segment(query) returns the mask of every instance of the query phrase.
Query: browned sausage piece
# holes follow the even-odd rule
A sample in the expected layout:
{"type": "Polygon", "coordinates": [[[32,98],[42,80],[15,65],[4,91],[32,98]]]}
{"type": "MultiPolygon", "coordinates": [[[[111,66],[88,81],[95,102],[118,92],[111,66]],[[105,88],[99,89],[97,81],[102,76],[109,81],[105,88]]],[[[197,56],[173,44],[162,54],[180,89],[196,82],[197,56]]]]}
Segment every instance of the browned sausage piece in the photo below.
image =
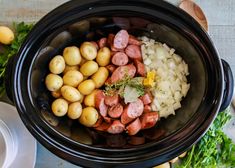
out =
{"type": "Polygon", "coordinates": [[[105,37],[101,38],[98,42],[99,49],[100,48],[107,47],[107,39],[108,38],[105,37]]]}
{"type": "Polygon", "coordinates": [[[151,106],[149,105],[144,105],[144,113],[152,112],[151,111],[151,106]]]}
{"type": "Polygon", "coordinates": [[[111,64],[109,65],[106,66],[106,68],[110,71],[108,72],[113,73],[116,68],[116,66],[111,64]]]}
{"type": "Polygon", "coordinates": [[[145,65],[141,62],[139,60],[135,59],[134,62],[135,65],[137,70],[137,74],[138,74],[143,77],[147,76],[146,75],[145,65]]]}
{"type": "Polygon", "coordinates": [[[130,140],[128,142],[129,144],[136,145],[140,145],[145,143],[145,137],[144,137],[130,136],[130,140]]]}
{"type": "Polygon", "coordinates": [[[98,44],[94,41],[91,41],[91,43],[96,47],[97,51],[99,48],[98,44]]]}
{"type": "Polygon", "coordinates": [[[109,34],[108,37],[107,42],[107,44],[110,48],[113,44],[113,42],[115,35],[114,34],[109,34]]]}
{"type": "Polygon", "coordinates": [[[129,103],[124,109],[123,113],[121,117],[121,122],[124,124],[126,124],[130,122],[136,118],[142,115],[144,108],[143,102],[139,99],[137,99],[137,101],[129,103]]]}
{"type": "Polygon", "coordinates": [[[102,117],[99,115],[97,122],[91,127],[97,127],[101,125],[103,121],[103,117],[102,117]]]}
{"type": "Polygon", "coordinates": [[[126,48],[127,44],[128,46],[129,35],[127,31],[125,30],[120,30],[115,36],[113,42],[113,44],[114,48],[118,49],[122,49],[126,48]]]}
{"type": "Polygon", "coordinates": [[[129,124],[126,128],[128,135],[136,135],[141,129],[141,123],[139,119],[140,118],[136,118],[133,122],[129,124]]]}
{"type": "Polygon", "coordinates": [[[108,114],[111,118],[118,118],[122,115],[123,111],[123,106],[119,103],[115,105],[110,108],[109,107],[108,114]]]}
{"type": "Polygon", "coordinates": [[[106,123],[111,123],[112,121],[113,120],[109,117],[106,116],[104,117],[103,118],[106,123]]]}
{"type": "Polygon", "coordinates": [[[122,66],[127,64],[129,60],[128,61],[128,56],[124,53],[122,52],[118,52],[116,53],[112,56],[112,60],[111,60],[113,64],[118,66],[122,66]]]}
{"type": "Polygon", "coordinates": [[[159,116],[157,112],[150,112],[148,113],[144,113],[140,118],[141,125],[141,129],[147,129],[152,127],[155,126],[158,120],[159,116]]]}
{"type": "Polygon", "coordinates": [[[140,46],[141,44],[141,42],[135,37],[131,35],[129,35],[129,39],[128,44],[132,45],[136,45],[140,46]]]}
{"type": "Polygon", "coordinates": [[[118,104],[119,100],[119,96],[118,93],[113,93],[115,94],[108,96],[107,94],[105,97],[105,104],[109,106],[113,106],[118,104]]]}
{"type": "Polygon", "coordinates": [[[114,120],[110,127],[107,129],[107,132],[113,134],[118,134],[123,132],[125,128],[125,126],[118,120],[114,120]]]}
{"type": "Polygon", "coordinates": [[[127,55],[128,56],[133,59],[135,59],[142,60],[142,56],[140,46],[136,45],[128,45],[126,49],[125,48],[125,52],[127,55]]]}
{"type": "Polygon", "coordinates": [[[105,103],[104,101],[105,97],[105,96],[103,92],[104,91],[98,90],[100,91],[97,91],[95,98],[95,106],[99,111],[100,115],[104,117],[107,116],[107,112],[108,108],[105,103]]]}
{"type": "Polygon", "coordinates": [[[149,92],[147,92],[142,96],[140,98],[144,104],[144,105],[148,105],[148,104],[152,103],[153,97],[151,93],[149,92]]]}
{"type": "Polygon", "coordinates": [[[121,66],[116,69],[115,70],[112,75],[111,78],[111,83],[114,83],[122,79],[127,75],[131,78],[133,78],[135,76],[136,70],[135,66],[133,64],[129,64],[127,65],[121,66]]]}
{"type": "Polygon", "coordinates": [[[105,85],[111,85],[112,84],[111,79],[111,77],[110,77],[105,81],[105,85]]]}
{"type": "Polygon", "coordinates": [[[112,124],[104,122],[102,124],[97,127],[93,128],[96,130],[101,131],[107,131],[107,130],[110,126],[112,124]]]}

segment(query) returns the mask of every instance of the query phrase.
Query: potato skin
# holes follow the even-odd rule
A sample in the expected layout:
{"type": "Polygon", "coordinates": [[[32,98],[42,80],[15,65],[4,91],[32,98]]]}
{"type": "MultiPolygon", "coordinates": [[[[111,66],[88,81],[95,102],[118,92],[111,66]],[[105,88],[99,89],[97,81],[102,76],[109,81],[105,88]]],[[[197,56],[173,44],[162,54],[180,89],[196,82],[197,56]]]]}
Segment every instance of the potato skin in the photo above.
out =
{"type": "Polygon", "coordinates": [[[0,26],[0,43],[7,45],[11,44],[14,39],[14,35],[13,31],[9,28],[5,26],[0,26]]]}
{"type": "Polygon", "coordinates": [[[83,64],[80,68],[80,72],[85,76],[90,76],[94,74],[98,69],[99,68],[97,63],[94,61],[87,61],[87,62],[83,64]]]}
{"type": "Polygon", "coordinates": [[[92,60],[96,58],[97,54],[97,50],[95,46],[90,42],[83,42],[80,47],[80,51],[82,56],[87,60],[92,60]]]}
{"type": "Polygon", "coordinates": [[[80,71],[75,70],[71,70],[67,72],[63,77],[63,81],[64,85],[68,85],[70,86],[77,87],[79,83],[81,83],[83,81],[83,77],[82,73],[78,72],[80,71]]]}
{"type": "Polygon", "coordinates": [[[81,95],[79,91],[75,88],[71,86],[65,85],[61,88],[61,93],[63,97],[64,98],[70,102],[75,102],[80,100],[81,99],[81,95]]]}
{"type": "Polygon", "coordinates": [[[56,90],[58,91],[52,91],[51,94],[54,98],[60,98],[61,97],[61,93],[60,90],[56,90]]]}
{"type": "Polygon", "coordinates": [[[99,49],[96,59],[97,62],[99,66],[106,66],[110,63],[111,53],[110,49],[108,47],[104,47],[100,49],[99,49]]]}
{"type": "Polygon", "coordinates": [[[84,104],[89,107],[95,107],[95,97],[97,90],[93,90],[95,91],[92,91],[89,95],[85,96],[84,100],[84,104]]]}
{"type": "Polygon", "coordinates": [[[72,47],[66,47],[63,52],[63,56],[66,64],[71,66],[78,65],[80,64],[81,60],[81,55],[79,50],[80,49],[75,46],[70,46],[72,47]]]}
{"type": "Polygon", "coordinates": [[[83,109],[82,112],[82,113],[79,119],[79,122],[85,126],[90,127],[91,127],[97,122],[98,118],[98,114],[97,110],[93,107],[87,107],[83,109]]]}
{"type": "Polygon", "coordinates": [[[96,89],[97,88],[99,88],[103,86],[109,75],[109,73],[108,69],[104,67],[100,67],[96,73],[92,75],[91,79],[94,81],[96,89]]]}
{"type": "Polygon", "coordinates": [[[52,108],[52,112],[53,112],[55,116],[61,117],[67,114],[68,108],[68,102],[64,99],[61,98],[54,100],[51,107],[52,108]]]}
{"type": "Polygon", "coordinates": [[[51,73],[55,74],[59,74],[63,72],[65,68],[65,62],[63,57],[59,55],[58,55],[53,58],[52,59],[49,64],[49,69],[51,73]]]}
{"type": "Polygon", "coordinates": [[[93,80],[89,79],[87,80],[86,80],[79,84],[78,89],[79,90],[81,94],[85,95],[89,95],[95,88],[95,84],[93,80]]]}
{"type": "Polygon", "coordinates": [[[76,70],[79,71],[79,66],[76,65],[72,66],[66,65],[64,71],[63,72],[64,76],[68,71],[72,70],[76,70]]]}
{"type": "Polygon", "coordinates": [[[67,114],[70,119],[77,119],[81,116],[82,112],[82,106],[80,102],[75,102],[70,104],[69,103],[68,110],[67,114]]]}
{"type": "Polygon", "coordinates": [[[56,75],[51,73],[47,75],[45,81],[46,86],[49,91],[56,91],[60,89],[62,87],[63,83],[63,79],[58,75],[56,75]]]}

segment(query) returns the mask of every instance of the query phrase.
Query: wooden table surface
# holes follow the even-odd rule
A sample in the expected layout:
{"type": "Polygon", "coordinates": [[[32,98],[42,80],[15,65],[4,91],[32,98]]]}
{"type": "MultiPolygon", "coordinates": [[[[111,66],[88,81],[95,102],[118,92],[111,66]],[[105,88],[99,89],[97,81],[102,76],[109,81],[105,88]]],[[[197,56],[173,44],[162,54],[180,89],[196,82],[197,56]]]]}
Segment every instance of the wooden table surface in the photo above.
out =
{"type": "MultiPolygon", "coordinates": [[[[230,65],[235,75],[235,72],[235,15],[235,0],[215,0],[211,1],[205,0],[194,0],[204,11],[209,23],[209,33],[218,50],[220,54],[221,58],[225,59],[230,65]]],[[[0,12],[1,10],[0,19],[0,24],[8,24],[14,21],[35,22],[37,21],[48,12],[59,5],[67,1],[68,0],[0,0],[0,12]]],[[[35,168],[70,168],[77,167],[59,158],[51,153],[46,149],[38,143],[37,158],[36,164],[35,168]]],[[[181,0],[166,0],[169,2],[178,5],[181,0]]]]}

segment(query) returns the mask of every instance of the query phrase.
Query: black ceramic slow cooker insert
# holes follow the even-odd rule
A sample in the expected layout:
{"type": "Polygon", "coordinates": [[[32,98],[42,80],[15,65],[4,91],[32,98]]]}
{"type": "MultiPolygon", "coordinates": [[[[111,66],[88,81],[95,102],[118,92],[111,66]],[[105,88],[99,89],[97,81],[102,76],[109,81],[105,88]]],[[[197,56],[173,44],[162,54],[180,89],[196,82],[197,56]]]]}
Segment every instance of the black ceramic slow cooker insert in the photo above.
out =
{"type": "Polygon", "coordinates": [[[62,158],[75,164],[87,167],[150,167],[167,161],[177,156],[187,150],[202,137],[216,116],[218,111],[224,110],[230,102],[233,91],[233,80],[231,70],[228,64],[220,59],[213,43],[206,33],[194,19],[184,12],[176,7],[166,2],[157,0],[140,0],[136,1],[132,0],[80,0],[67,2],[54,10],[41,19],[34,27],[28,36],[17,55],[11,59],[8,65],[7,80],[7,91],[9,96],[17,108],[21,118],[28,129],[39,142],[55,154],[62,158]],[[134,146],[127,143],[130,137],[124,135],[111,135],[97,132],[79,125],[77,121],[70,120],[66,117],[58,118],[53,115],[51,111],[50,106],[52,99],[44,84],[44,80],[49,71],[48,66],[50,59],[54,56],[62,53],[63,49],[67,46],[75,45],[79,46],[83,41],[90,40],[95,41],[102,37],[106,36],[110,33],[115,33],[121,29],[127,29],[129,33],[139,37],[144,35],[166,44],[176,49],[176,53],[182,56],[185,61],[188,65],[190,74],[188,80],[191,86],[186,98],[182,102],[182,108],[176,111],[176,115],[161,120],[156,127],[146,131],[141,132],[140,136],[146,136],[146,144],[134,146]],[[117,22],[115,18],[128,21],[126,22],[117,22]]]}

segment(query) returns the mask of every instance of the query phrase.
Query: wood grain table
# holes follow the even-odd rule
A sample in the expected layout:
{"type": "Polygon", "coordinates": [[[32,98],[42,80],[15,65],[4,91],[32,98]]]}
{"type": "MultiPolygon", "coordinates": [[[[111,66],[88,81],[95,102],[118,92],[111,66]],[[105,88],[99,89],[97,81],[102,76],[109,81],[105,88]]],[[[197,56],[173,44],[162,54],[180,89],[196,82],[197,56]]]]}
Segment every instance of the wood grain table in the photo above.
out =
{"type": "MultiPolygon", "coordinates": [[[[225,59],[230,65],[235,75],[235,11],[235,0],[194,0],[204,11],[209,23],[209,33],[218,50],[220,54],[221,58],[225,59]]],[[[21,22],[19,21],[30,22],[36,22],[43,16],[51,10],[61,4],[67,1],[65,0],[0,0],[0,12],[1,10],[0,19],[0,24],[8,24],[14,21],[21,22]]],[[[73,168],[78,167],[59,158],[50,152],[38,143],[37,159],[35,167],[38,168],[73,168]]],[[[180,0],[166,0],[175,5],[179,4],[180,0]]]]}

